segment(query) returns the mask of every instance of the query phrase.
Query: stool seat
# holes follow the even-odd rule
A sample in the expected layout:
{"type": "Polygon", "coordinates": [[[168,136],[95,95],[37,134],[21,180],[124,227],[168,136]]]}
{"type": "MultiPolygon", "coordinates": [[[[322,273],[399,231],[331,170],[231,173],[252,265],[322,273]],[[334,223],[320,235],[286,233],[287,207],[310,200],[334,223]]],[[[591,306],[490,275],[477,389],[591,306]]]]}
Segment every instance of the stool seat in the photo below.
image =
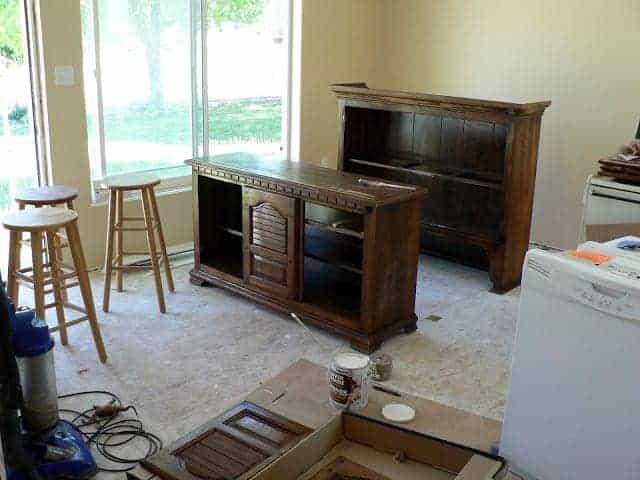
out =
{"type": "Polygon", "coordinates": [[[78,195],[78,190],[72,187],[59,185],[60,186],[47,186],[28,188],[21,191],[16,195],[15,199],[18,203],[39,206],[51,205],[65,203],[75,200],[78,195]]]}
{"type": "Polygon", "coordinates": [[[137,174],[120,175],[106,178],[102,181],[101,186],[103,189],[127,191],[130,190],[138,190],[144,188],[157,186],[161,182],[160,178],[152,174],[136,173],[137,174]]]}
{"type": "Polygon", "coordinates": [[[8,214],[4,217],[2,222],[4,227],[9,230],[16,231],[37,231],[58,229],[78,219],[77,211],[64,208],[52,207],[48,208],[29,209],[12,212],[8,214]]]}

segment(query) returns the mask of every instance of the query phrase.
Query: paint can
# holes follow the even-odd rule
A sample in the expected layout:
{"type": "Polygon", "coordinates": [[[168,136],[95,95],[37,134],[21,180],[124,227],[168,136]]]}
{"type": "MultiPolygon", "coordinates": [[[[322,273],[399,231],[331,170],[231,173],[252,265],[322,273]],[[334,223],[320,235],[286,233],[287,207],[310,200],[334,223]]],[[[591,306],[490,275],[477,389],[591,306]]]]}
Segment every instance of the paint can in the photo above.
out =
{"type": "Polygon", "coordinates": [[[366,406],[368,399],[369,377],[370,360],[368,356],[362,354],[351,352],[346,352],[335,355],[330,364],[328,381],[330,394],[330,402],[335,408],[344,409],[348,407],[353,410],[357,410],[366,406]]]}

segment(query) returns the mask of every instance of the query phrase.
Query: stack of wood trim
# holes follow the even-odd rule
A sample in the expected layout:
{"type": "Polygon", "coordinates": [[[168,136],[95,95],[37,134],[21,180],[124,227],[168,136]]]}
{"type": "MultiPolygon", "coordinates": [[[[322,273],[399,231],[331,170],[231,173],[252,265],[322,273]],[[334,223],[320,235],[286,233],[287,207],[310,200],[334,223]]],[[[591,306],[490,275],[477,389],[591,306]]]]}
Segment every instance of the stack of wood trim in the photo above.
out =
{"type": "MultiPolygon", "coordinates": [[[[627,144],[622,146],[617,153],[599,160],[600,166],[599,175],[609,176],[626,183],[640,184],[640,138],[636,138],[627,144]]],[[[640,124],[637,131],[640,136],[640,124]]]]}
{"type": "Polygon", "coordinates": [[[640,184],[640,157],[631,159],[623,159],[616,156],[614,157],[610,157],[599,160],[600,167],[599,174],[605,176],[612,177],[617,180],[627,183],[640,184]]]}

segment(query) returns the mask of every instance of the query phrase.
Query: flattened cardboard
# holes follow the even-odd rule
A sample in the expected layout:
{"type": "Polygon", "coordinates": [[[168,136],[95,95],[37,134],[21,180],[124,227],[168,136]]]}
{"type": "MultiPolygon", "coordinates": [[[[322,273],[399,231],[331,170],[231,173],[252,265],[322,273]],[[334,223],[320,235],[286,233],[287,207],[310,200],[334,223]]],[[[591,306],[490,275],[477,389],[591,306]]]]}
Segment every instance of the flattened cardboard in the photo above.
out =
{"type": "Polygon", "coordinates": [[[329,422],[257,474],[253,480],[313,480],[315,476],[339,457],[343,457],[388,478],[396,480],[493,480],[499,478],[503,471],[504,465],[500,460],[477,454],[471,449],[454,445],[415,432],[403,431],[399,428],[345,412],[341,417],[332,418],[329,422]],[[399,451],[403,452],[405,460],[399,463],[394,457],[399,451]]]}
{"type": "Polygon", "coordinates": [[[586,240],[588,241],[605,242],[628,235],[640,236],[640,223],[619,223],[617,224],[590,224],[585,226],[586,240]]]}
{"type": "MultiPolygon", "coordinates": [[[[326,368],[306,360],[299,360],[273,378],[265,382],[247,397],[247,401],[315,431],[271,462],[253,471],[252,480],[274,480],[295,479],[316,465],[320,468],[330,459],[350,451],[364,462],[366,458],[385,459],[377,470],[375,461],[366,466],[394,479],[411,480],[415,478],[440,480],[445,479],[474,480],[498,479],[505,473],[499,461],[477,454],[490,451],[492,444],[499,439],[501,423],[431,401],[402,393],[400,397],[375,390],[370,390],[369,405],[358,413],[361,417],[368,417],[372,425],[401,430],[408,434],[412,433],[434,437],[447,443],[469,446],[469,452],[461,453],[454,448],[447,453],[445,460],[446,465],[455,465],[449,472],[460,472],[457,478],[454,473],[448,473],[410,459],[400,465],[394,461],[392,452],[381,452],[373,447],[344,437],[342,412],[331,407],[328,400],[327,375],[326,368]],[[381,415],[382,405],[399,401],[412,406],[416,411],[416,419],[399,427],[391,426],[381,415]],[[421,476],[412,476],[411,469],[418,469],[421,476]],[[400,472],[405,470],[399,466],[406,466],[406,475],[400,472]]],[[[144,469],[138,468],[132,477],[142,480],[159,480],[144,469]]],[[[365,426],[365,436],[370,434],[365,426]]]]}
{"type": "Polygon", "coordinates": [[[260,406],[315,430],[326,424],[330,418],[337,416],[339,412],[330,405],[328,400],[327,369],[307,360],[302,359],[297,361],[277,375],[265,382],[247,397],[247,401],[260,406]]]}
{"type": "Polygon", "coordinates": [[[318,463],[297,480],[311,480],[323,468],[334,461],[338,457],[344,457],[369,469],[380,475],[393,480],[454,480],[456,476],[410,460],[401,463],[395,462],[392,454],[383,454],[368,446],[347,440],[343,440],[318,463]]]}
{"type": "Polygon", "coordinates": [[[297,478],[308,470],[315,464],[321,461],[324,456],[343,440],[342,429],[342,420],[341,416],[334,416],[323,426],[318,428],[313,434],[305,438],[297,445],[287,452],[286,457],[282,457],[268,466],[260,472],[255,480],[282,480],[288,478],[297,478]]]}
{"type": "MultiPolygon", "coordinates": [[[[383,406],[389,403],[405,403],[416,410],[416,418],[411,422],[403,424],[403,428],[430,435],[455,443],[466,445],[483,452],[490,452],[493,444],[499,440],[502,427],[501,422],[476,415],[426,399],[400,393],[400,397],[370,388],[368,405],[358,413],[383,422],[387,422],[382,416],[381,411],[383,406]]],[[[338,415],[339,411],[330,406],[328,401],[327,368],[302,358],[268,381],[247,397],[247,401],[263,407],[303,425],[315,429],[327,423],[330,417],[338,415]]]]}
{"type": "Polygon", "coordinates": [[[496,477],[500,469],[500,465],[492,459],[479,455],[474,455],[470,461],[466,465],[456,478],[456,480],[490,480],[496,477]]]}

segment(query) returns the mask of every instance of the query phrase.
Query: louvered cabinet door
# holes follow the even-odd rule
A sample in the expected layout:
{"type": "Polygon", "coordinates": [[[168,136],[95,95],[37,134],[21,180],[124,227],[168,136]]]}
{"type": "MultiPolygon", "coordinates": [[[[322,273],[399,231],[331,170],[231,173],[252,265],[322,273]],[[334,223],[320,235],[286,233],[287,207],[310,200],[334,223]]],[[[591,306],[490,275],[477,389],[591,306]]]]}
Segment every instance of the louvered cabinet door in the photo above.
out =
{"type": "Polygon", "coordinates": [[[273,461],[308,435],[312,431],[306,427],[251,403],[243,402],[177,441],[149,459],[142,462],[144,467],[165,480],[208,480],[239,479],[246,480],[254,477],[256,472],[273,461]]]}
{"type": "Polygon", "coordinates": [[[298,295],[299,275],[300,270],[299,266],[300,222],[300,200],[276,194],[268,193],[245,187],[243,191],[243,218],[245,234],[243,240],[244,282],[285,298],[296,299],[298,295]]]}

